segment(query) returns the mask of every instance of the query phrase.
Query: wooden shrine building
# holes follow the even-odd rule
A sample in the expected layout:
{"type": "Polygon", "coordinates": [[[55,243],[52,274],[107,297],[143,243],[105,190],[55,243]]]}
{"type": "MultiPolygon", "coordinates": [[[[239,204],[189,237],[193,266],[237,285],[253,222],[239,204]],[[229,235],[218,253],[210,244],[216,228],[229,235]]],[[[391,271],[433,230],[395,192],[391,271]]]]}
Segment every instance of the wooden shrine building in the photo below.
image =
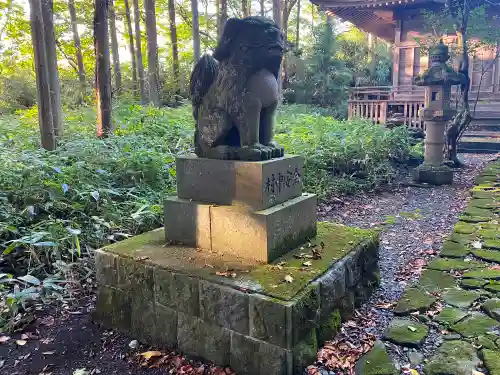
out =
{"type": "MultiPolygon", "coordinates": [[[[423,88],[412,85],[413,77],[423,72],[428,66],[428,57],[421,46],[425,36],[423,25],[422,9],[439,11],[445,1],[433,0],[311,0],[314,4],[318,5],[328,13],[350,22],[362,30],[392,43],[393,49],[392,87],[356,87],[351,89],[349,95],[349,117],[365,117],[384,124],[392,116],[396,116],[408,126],[419,127],[423,126],[418,116],[418,111],[423,105],[424,96],[423,88]]],[[[483,104],[487,99],[492,109],[494,103],[499,107],[498,112],[500,118],[500,59],[497,59],[499,44],[491,48],[483,48],[470,57],[471,99],[475,99],[478,91],[483,104]]],[[[445,37],[445,43],[453,42],[454,36],[445,37]]],[[[500,14],[500,7],[496,8],[495,14],[500,14]]],[[[477,107],[481,111],[484,107],[477,107]]]]}

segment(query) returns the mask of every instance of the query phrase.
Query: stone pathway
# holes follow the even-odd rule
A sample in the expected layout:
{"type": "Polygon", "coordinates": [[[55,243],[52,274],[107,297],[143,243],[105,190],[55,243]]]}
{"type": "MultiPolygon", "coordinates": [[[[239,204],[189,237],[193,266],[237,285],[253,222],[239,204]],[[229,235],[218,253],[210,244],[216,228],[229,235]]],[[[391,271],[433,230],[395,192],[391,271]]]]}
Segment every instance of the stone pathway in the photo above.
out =
{"type": "Polygon", "coordinates": [[[476,179],[479,186],[475,188],[473,199],[467,204],[475,176],[488,156],[469,155],[465,158],[469,168],[459,174],[455,186],[428,189],[406,188],[396,193],[369,197],[347,202],[347,207],[335,207],[329,212],[330,206],[323,209],[323,216],[331,220],[362,227],[382,226],[381,245],[381,287],[351,322],[344,323],[341,333],[331,342],[327,342],[318,355],[318,362],[307,370],[311,374],[344,374],[377,375],[405,373],[412,374],[409,368],[428,375],[441,374],[500,374],[500,367],[492,362],[496,357],[498,333],[497,319],[500,315],[500,299],[495,298],[500,289],[500,242],[499,216],[500,210],[500,191],[499,184],[500,162],[491,165],[476,179]],[[376,341],[374,348],[357,363],[355,372],[349,361],[356,361],[339,351],[339,347],[346,343],[356,348],[368,341],[376,341]],[[461,221],[455,225],[453,235],[449,235],[459,215],[461,221]],[[432,260],[441,249],[441,255],[432,260]],[[489,191],[486,185],[494,187],[489,191]],[[345,367],[338,366],[344,361],[345,367]]]}

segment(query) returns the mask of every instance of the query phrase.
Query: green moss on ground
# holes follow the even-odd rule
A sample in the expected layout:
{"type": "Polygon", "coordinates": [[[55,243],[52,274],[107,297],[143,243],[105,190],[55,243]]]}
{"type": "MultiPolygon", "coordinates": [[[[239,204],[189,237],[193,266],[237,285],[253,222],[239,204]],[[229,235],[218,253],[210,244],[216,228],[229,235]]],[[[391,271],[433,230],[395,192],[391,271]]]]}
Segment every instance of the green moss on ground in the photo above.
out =
{"type": "Polygon", "coordinates": [[[494,212],[492,210],[479,208],[471,206],[469,206],[465,212],[466,215],[471,216],[484,217],[491,218],[495,216],[494,212]]]}
{"type": "Polygon", "coordinates": [[[480,294],[475,292],[467,291],[460,289],[451,289],[444,292],[441,297],[448,304],[455,307],[462,308],[466,308],[470,306],[475,301],[480,298],[480,294]]]}
{"type": "Polygon", "coordinates": [[[387,352],[384,344],[380,341],[376,341],[372,349],[359,360],[356,365],[355,370],[355,375],[396,375],[397,373],[395,366],[392,361],[387,352]]]}
{"type": "Polygon", "coordinates": [[[443,244],[443,247],[439,255],[442,257],[455,258],[463,258],[469,254],[470,253],[470,249],[469,249],[464,246],[452,241],[448,240],[443,244]]]}
{"type": "Polygon", "coordinates": [[[435,320],[440,323],[448,325],[454,324],[461,320],[467,316],[467,313],[460,309],[448,307],[445,307],[435,318],[435,320]]]}
{"type": "Polygon", "coordinates": [[[298,374],[302,372],[304,368],[314,361],[316,358],[318,347],[317,337],[317,333],[314,327],[307,336],[298,344],[292,349],[294,359],[293,361],[294,373],[298,374]]]}
{"type": "Polygon", "coordinates": [[[479,336],[475,341],[476,345],[482,348],[494,350],[498,350],[498,348],[494,341],[489,338],[485,336],[479,336]]]}
{"type": "Polygon", "coordinates": [[[474,235],[469,235],[461,234],[453,232],[450,236],[449,239],[452,241],[460,244],[466,246],[470,245],[476,238],[474,235]]]}
{"type": "Polygon", "coordinates": [[[498,327],[498,322],[495,320],[481,313],[475,312],[471,316],[452,326],[452,329],[464,337],[468,338],[472,338],[484,335],[486,335],[498,327]]]}
{"type": "Polygon", "coordinates": [[[480,289],[488,283],[484,280],[474,279],[462,279],[460,285],[463,289],[480,289]]]}
{"type": "Polygon", "coordinates": [[[411,347],[418,347],[425,339],[429,332],[429,327],[425,324],[415,322],[409,319],[393,319],[389,326],[384,333],[384,339],[399,345],[411,347]]]}
{"type": "Polygon", "coordinates": [[[419,288],[424,291],[431,293],[439,292],[445,289],[452,288],[456,286],[456,282],[455,278],[451,274],[441,271],[428,269],[422,272],[419,283],[419,288]]]}
{"type": "Polygon", "coordinates": [[[478,199],[483,199],[494,200],[495,198],[498,199],[496,194],[486,191],[478,191],[472,190],[472,197],[478,199]]]}
{"type": "Polygon", "coordinates": [[[102,249],[105,251],[126,256],[132,256],[136,253],[140,252],[146,246],[165,245],[165,233],[163,227],[155,230],[147,232],[107,246],[102,249]]]}
{"type": "MultiPolygon", "coordinates": [[[[500,250],[500,240],[489,239],[484,242],[484,246],[485,248],[489,248],[493,249],[500,250]]],[[[500,227],[499,225],[499,229],[500,231],[500,227]]]]}
{"type": "Polygon", "coordinates": [[[477,223],[488,222],[490,219],[490,217],[471,216],[461,215],[460,217],[459,215],[459,220],[464,222],[473,223],[477,223]]]}
{"type": "Polygon", "coordinates": [[[478,229],[476,225],[470,223],[462,222],[458,222],[454,227],[454,232],[458,233],[459,234],[471,234],[475,233],[478,229]]]}
{"type": "Polygon", "coordinates": [[[485,312],[491,317],[497,320],[498,321],[500,321],[500,299],[496,298],[492,298],[483,303],[482,307],[485,312]]]}
{"type": "Polygon", "coordinates": [[[394,313],[401,315],[407,315],[412,312],[419,311],[423,312],[427,310],[436,300],[436,298],[428,293],[422,290],[414,288],[409,288],[405,292],[394,309],[394,313]]]}
{"type": "Polygon", "coordinates": [[[499,375],[500,373],[500,359],[499,352],[497,351],[487,349],[483,349],[481,353],[484,361],[485,367],[487,368],[489,375],[499,375]]]}
{"type": "Polygon", "coordinates": [[[427,268],[430,269],[444,271],[473,269],[482,266],[481,262],[471,261],[467,262],[461,259],[454,259],[442,258],[438,257],[433,260],[428,264],[427,268]]]}
{"type": "Polygon", "coordinates": [[[484,209],[493,209],[500,208],[500,202],[496,201],[495,200],[491,198],[492,199],[472,199],[469,204],[469,206],[484,209]]]}
{"type": "Polygon", "coordinates": [[[500,263],[500,251],[492,250],[473,250],[472,253],[474,256],[478,258],[489,262],[493,262],[500,263]]]}
{"type": "Polygon", "coordinates": [[[473,345],[467,342],[458,340],[454,340],[450,341],[445,341],[434,355],[430,358],[428,363],[424,366],[424,373],[427,375],[469,375],[478,367],[481,362],[473,345]]]}
{"type": "Polygon", "coordinates": [[[500,293],[500,283],[498,282],[491,282],[491,281],[483,288],[486,290],[490,292],[496,293],[500,293]]]}
{"type": "Polygon", "coordinates": [[[481,279],[488,280],[500,280],[500,270],[490,269],[478,269],[470,271],[464,273],[463,276],[465,278],[481,279]]]}

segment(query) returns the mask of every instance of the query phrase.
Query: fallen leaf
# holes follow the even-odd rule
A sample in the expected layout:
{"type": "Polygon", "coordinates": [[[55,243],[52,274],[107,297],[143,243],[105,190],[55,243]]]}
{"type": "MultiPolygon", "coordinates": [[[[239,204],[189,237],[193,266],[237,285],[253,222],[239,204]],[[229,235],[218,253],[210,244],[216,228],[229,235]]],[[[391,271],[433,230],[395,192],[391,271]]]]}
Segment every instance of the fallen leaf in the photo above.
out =
{"type": "Polygon", "coordinates": [[[162,355],[163,354],[159,351],[148,351],[140,354],[144,359],[148,360],[153,357],[157,357],[162,355]]]}
{"type": "Polygon", "coordinates": [[[392,303],[387,303],[379,304],[375,305],[376,308],[383,309],[389,309],[393,307],[396,303],[394,302],[390,302],[392,303]]]}
{"type": "Polygon", "coordinates": [[[73,373],[73,375],[89,375],[89,371],[88,371],[84,368],[80,368],[82,369],[76,369],[73,373]]]}
{"type": "Polygon", "coordinates": [[[0,336],[0,344],[5,343],[10,340],[10,337],[8,336],[0,336]]]}
{"type": "Polygon", "coordinates": [[[25,340],[17,340],[16,343],[17,345],[22,346],[26,345],[27,343],[27,341],[25,340]]]}
{"type": "Polygon", "coordinates": [[[292,283],[294,279],[289,275],[287,275],[284,277],[284,281],[288,283],[292,283]]]}
{"type": "Polygon", "coordinates": [[[46,352],[42,352],[43,355],[52,355],[56,352],[52,351],[48,351],[46,352]]]}
{"type": "Polygon", "coordinates": [[[307,261],[303,263],[303,266],[310,267],[308,266],[312,266],[312,262],[311,261],[307,261]]]}
{"type": "Polygon", "coordinates": [[[411,326],[408,326],[408,329],[413,332],[417,331],[417,329],[411,326]]]}

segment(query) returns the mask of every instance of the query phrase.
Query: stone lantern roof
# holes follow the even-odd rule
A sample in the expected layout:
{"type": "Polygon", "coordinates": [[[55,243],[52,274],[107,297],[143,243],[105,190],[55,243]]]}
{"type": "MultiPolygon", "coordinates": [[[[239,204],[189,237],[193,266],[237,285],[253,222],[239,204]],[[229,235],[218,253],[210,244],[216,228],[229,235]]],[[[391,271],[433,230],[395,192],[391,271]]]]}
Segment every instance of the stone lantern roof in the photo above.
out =
{"type": "Polygon", "coordinates": [[[446,64],[450,57],[448,48],[441,39],[439,44],[431,48],[429,52],[430,67],[422,74],[414,78],[414,84],[420,86],[446,86],[459,85],[465,81],[465,77],[463,74],[456,72],[453,68],[446,64]]]}

